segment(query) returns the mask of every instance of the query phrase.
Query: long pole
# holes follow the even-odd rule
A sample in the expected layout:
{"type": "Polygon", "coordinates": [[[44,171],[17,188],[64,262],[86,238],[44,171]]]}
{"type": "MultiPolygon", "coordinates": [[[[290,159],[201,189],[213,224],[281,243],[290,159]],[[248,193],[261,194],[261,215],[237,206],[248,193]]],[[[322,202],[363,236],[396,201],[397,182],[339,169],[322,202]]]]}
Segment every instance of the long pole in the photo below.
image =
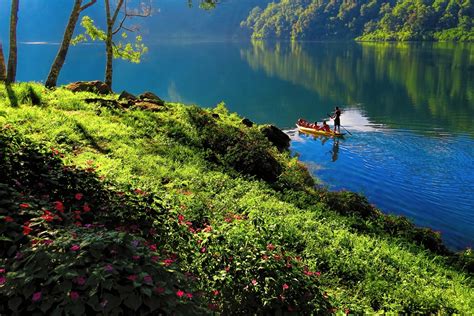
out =
{"type": "MultiPolygon", "coordinates": [[[[346,129],[343,125],[339,125],[343,128],[344,128],[344,130],[352,136],[352,133],[346,129]]],[[[332,119],[332,116],[331,115],[327,113],[327,116],[330,118],[328,119],[332,119]]]]}

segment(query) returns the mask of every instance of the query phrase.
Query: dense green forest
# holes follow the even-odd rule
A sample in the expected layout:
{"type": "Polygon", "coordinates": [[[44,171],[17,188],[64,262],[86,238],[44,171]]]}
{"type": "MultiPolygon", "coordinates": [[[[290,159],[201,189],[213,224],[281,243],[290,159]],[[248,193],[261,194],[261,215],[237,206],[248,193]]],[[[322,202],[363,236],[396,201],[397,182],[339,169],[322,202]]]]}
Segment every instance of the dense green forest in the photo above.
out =
{"type": "Polygon", "coordinates": [[[387,41],[435,40],[444,41],[474,41],[474,6],[471,0],[369,0],[365,1],[345,0],[281,0],[269,4],[265,8],[256,7],[251,11],[247,19],[241,23],[242,27],[249,29],[253,38],[270,38],[316,40],[349,39],[387,41]]]}

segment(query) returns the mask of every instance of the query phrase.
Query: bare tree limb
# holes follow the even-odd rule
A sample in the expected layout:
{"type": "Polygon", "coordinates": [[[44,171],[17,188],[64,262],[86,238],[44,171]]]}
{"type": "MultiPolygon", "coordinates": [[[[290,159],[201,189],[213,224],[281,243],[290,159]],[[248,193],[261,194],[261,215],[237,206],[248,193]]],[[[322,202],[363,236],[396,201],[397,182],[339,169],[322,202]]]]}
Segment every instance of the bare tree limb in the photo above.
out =
{"type": "Polygon", "coordinates": [[[90,2],[81,7],[80,9],[81,13],[83,11],[97,2],[97,0],[90,0],[90,2]]]}

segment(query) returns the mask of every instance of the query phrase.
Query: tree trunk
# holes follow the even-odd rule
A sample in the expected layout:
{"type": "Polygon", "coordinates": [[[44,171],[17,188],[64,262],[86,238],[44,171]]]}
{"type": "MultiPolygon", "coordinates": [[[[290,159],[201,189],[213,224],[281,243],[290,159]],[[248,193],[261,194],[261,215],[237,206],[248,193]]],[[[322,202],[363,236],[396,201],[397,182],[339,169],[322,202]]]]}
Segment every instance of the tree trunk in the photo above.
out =
{"type": "Polygon", "coordinates": [[[113,21],[111,15],[110,4],[110,0],[105,0],[106,15],[107,25],[107,35],[105,45],[106,43],[106,63],[105,78],[105,82],[112,90],[113,70],[113,39],[112,41],[113,33],[113,21]]]}
{"type": "Polygon", "coordinates": [[[19,0],[12,0],[10,20],[10,42],[8,63],[7,70],[7,75],[6,82],[10,83],[14,82],[16,78],[17,60],[17,28],[18,16],[19,0]]]}
{"type": "Polygon", "coordinates": [[[51,88],[56,86],[58,77],[61,70],[64,64],[68,51],[75,27],[79,18],[81,11],[81,5],[83,0],[75,0],[75,3],[69,18],[68,24],[67,24],[61,45],[54,61],[49,72],[45,85],[46,87],[51,88]]]}
{"type": "Polygon", "coordinates": [[[0,41],[0,82],[4,82],[6,79],[6,69],[4,56],[3,51],[2,43],[0,41]]]}

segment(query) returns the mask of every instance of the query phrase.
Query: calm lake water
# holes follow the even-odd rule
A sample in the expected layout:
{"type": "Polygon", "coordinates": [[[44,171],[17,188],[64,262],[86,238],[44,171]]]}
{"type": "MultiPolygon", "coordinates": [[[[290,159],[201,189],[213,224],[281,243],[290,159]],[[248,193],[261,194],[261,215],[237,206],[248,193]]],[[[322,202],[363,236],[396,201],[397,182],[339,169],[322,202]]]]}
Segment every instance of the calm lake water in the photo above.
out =
{"type": "MultiPolygon", "coordinates": [[[[474,243],[474,97],[474,44],[313,43],[167,42],[150,45],[150,52],[141,64],[135,65],[119,61],[115,64],[114,89],[118,91],[125,89],[133,93],[151,90],[166,99],[208,107],[224,101],[229,109],[260,123],[273,123],[285,129],[293,139],[291,149],[325,185],[334,190],[345,189],[365,194],[371,202],[386,212],[407,216],[419,225],[431,227],[441,233],[447,244],[454,249],[470,248],[474,243]],[[345,110],[341,119],[342,123],[352,134],[341,140],[317,138],[300,134],[294,130],[294,123],[299,117],[321,121],[337,104],[345,110]]],[[[61,83],[103,78],[104,54],[102,46],[74,46],[60,78],[61,83]]],[[[42,81],[46,76],[57,47],[51,44],[22,44],[19,48],[20,63],[17,78],[22,81],[42,81]]]]}

